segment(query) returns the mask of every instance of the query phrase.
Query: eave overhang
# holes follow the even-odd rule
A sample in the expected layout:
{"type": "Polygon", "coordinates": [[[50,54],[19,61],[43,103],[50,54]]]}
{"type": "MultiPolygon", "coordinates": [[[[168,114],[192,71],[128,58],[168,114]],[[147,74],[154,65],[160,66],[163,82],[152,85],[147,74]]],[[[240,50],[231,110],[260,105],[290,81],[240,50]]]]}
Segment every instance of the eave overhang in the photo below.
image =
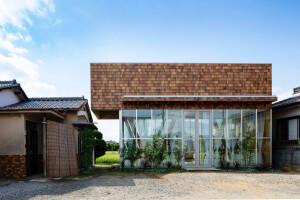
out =
{"type": "Polygon", "coordinates": [[[30,113],[28,114],[33,113],[49,114],[56,115],[54,116],[61,118],[59,119],[64,119],[64,116],[62,114],[55,110],[43,109],[3,109],[1,110],[0,108],[0,114],[3,113],[1,114],[12,113],[30,113]]]}
{"type": "Polygon", "coordinates": [[[223,101],[250,101],[261,102],[259,101],[266,102],[273,102],[277,101],[277,97],[275,96],[257,95],[253,96],[249,95],[125,95],[122,100],[123,102],[127,102],[148,101],[153,101],[151,102],[160,101],[198,101],[196,102],[203,101],[208,101],[212,102],[223,101]]]}
{"type": "Polygon", "coordinates": [[[75,122],[71,124],[74,126],[80,128],[88,127],[93,129],[96,130],[98,129],[94,123],[90,122],[75,122]]]}

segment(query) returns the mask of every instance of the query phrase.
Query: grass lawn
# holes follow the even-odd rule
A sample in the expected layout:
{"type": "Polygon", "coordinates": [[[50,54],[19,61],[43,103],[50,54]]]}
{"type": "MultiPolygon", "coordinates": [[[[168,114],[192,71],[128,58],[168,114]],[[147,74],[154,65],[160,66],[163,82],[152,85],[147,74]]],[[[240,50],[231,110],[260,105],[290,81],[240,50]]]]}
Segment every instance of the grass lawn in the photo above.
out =
{"type": "Polygon", "coordinates": [[[105,155],[100,157],[96,159],[96,164],[118,164],[120,161],[120,156],[118,151],[106,151],[105,155]]]}

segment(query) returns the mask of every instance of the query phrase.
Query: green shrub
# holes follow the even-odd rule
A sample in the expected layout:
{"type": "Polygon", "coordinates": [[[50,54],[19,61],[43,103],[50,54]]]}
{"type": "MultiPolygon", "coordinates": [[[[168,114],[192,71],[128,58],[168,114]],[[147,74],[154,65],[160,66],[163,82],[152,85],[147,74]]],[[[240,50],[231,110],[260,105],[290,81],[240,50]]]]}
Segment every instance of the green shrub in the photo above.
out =
{"type": "Polygon", "coordinates": [[[156,167],[160,167],[160,166],[164,159],[166,159],[166,141],[164,138],[160,138],[157,133],[156,135],[153,135],[153,138],[151,142],[147,142],[146,147],[144,150],[145,157],[148,162],[152,164],[152,166],[156,167]]]}
{"type": "Polygon", "coordinates": [[[106,150],[109,151],[118,151],[119,149],[119,143],[106,143],[106,150]]]}
{"type": "Polygon", "coordinates": [[[178,166],[180,166],[180,162],[183,156],[182,150],[180,144],[178,140],[175,142],[174,150],[173,148],[175,160],[176,161],[178,166]]]}
{"type": "Polygon", "coordinates": [[[81,136],[83,141],[83,166],[85,171],[89,170],[89,168],[92,164],[93,160],[92,158],[93,150],[95,143],[95,134],[93,130],[89,128],[84,128],[80,133],[81,136]]]}
{"type": "Polygon", "coordinates": [[[95,148],[94,146],[95,154],[95,158],[101,157],[101,156],[105,155],[106,149],[106,143],[103,139],[103,134],[97,130],[94,130],[95,140],[95,148]]]}
{"type": "Polygon", "coordinates": [[[251,162],[254,156],[253,151],[254,153],[256,142],[255,144],[255,140],[252,138],[255,138],[255,129],[252,130],[251,131],[249,127],[248,129],[245,136],[242,141],[239,142],[239,146],[241,150],[242,157],[244,162],[244,166],[247,168],[249,163],[251,162]]]}
{"type": "Polygon", "coordinates": [[[135,142],[126,142],[125,147],[122,149],[120,149],[120,157],[124,160],[129,160],[131,165],[132,170],[134,167],[134,162],[140,158],[141,158],[142,151],[143,150],[137,147],[135,142]]]}

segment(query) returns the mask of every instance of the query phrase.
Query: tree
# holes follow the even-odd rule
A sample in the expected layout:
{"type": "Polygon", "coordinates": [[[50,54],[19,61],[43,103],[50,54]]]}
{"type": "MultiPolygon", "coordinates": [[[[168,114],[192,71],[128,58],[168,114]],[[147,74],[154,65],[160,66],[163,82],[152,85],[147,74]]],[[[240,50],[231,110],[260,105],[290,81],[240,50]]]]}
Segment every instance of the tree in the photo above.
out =
{"type": "Polygon", "coordinates": [[[95,142],[94,150],[95,152],[95,159],[104,155],[105,155],[106,147],[106,143],[103,139],[103,134],[97,130],[94,130],[95,142]]]}
{"type": "Polygon", "coordinates": [[[86,172],[89,168],[92,164],[92,156],[93,150],[95,143],[95,134],[93,130],[89,128],[83,128],[81,132],[80,133],[81,136],[83,141],[82,147],[83,153],[83,166],[86,172]]]}
{"type": "Polygon", "coordinates": [[[118,151],[119,149],[119,143],[106,143],[106,151],[118,151]]]}

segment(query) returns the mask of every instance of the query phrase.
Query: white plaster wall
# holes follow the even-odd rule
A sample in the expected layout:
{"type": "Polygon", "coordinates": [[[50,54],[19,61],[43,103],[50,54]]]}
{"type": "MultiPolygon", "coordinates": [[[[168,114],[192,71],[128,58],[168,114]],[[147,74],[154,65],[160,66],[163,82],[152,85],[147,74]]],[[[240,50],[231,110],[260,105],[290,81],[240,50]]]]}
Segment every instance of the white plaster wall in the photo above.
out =
{"type": "Polygon", "coordinates": [[[2,107],[13,104],[20,102],[20,100],[17,96],[17,95],[14,94],[13,90],[9,89],[1,91],[0,92],[0,107],[2,107]]]}
{"type": "Polygon", "coordinates": [[[79,111],[78,112],[78,121],[81,121],[88,122],[88,118],[89,120],[87,112],[82,110],[81,110],[79,111]]]}
{"type": "Polygon", "coordinates": [[[26,155],[25,143],[26,141],[25,130],[25,126],[24,115],[22,114],[0,114],[0,155],[26,155]]]}

